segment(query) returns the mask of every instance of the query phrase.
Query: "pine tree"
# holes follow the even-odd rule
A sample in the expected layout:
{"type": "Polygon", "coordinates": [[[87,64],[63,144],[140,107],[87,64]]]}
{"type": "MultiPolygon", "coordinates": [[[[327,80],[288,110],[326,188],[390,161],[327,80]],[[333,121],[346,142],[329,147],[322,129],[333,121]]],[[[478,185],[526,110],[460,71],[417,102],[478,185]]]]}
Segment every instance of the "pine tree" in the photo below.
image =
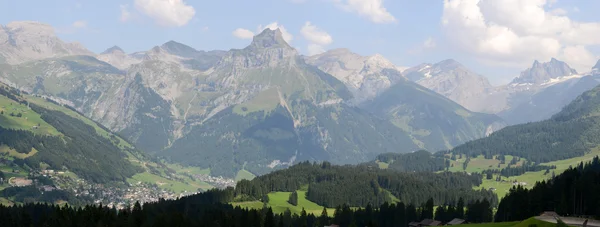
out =
{"type": "Polygon", "coordinates": [[[298,204],[298,195],[296,191],[293,191],[290,195],[288,201],[291,205],[297,206],[298,204]]]}
{"type": "Polygon", "coordinates": [[[328,210],[324,207],[322,212],[319,218],[319,220],[320,224],[324,225],[328,225],[329,223],[329,217],[327,211],[328,210]]]}

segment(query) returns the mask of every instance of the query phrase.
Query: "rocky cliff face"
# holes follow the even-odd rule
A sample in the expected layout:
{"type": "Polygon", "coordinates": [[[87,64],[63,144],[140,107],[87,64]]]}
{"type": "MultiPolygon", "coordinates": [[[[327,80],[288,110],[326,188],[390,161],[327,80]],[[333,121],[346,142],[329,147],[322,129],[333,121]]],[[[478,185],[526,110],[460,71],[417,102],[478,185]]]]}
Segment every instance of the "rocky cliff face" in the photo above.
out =
{"type": "Polygon", "coordinates": [[[523,84],[540,85],[548,82],[552,80],[579,74],[577,72],[577,71],[569,67],[565,62],[559,61],[553,57],[549,62],[541,63],[536,60],[531,67],[522,72],[519,77],[515,78],[511,83],[512,85],[523,84]]]}
{"type": "Polygon", "coordinates": [[[352,103],[357,104],[372,99],[383,91],[387,89],[393,84],[405,79],[402,77],[401,70],[394,65],[382,56],[378,54],[371,56],[361,56],[346,49],[334,49],[318,55],[311,56],[306,58],[307,63],[311,64],[332,75],[345,84],[352,92],[354,96],[352,103]]]}

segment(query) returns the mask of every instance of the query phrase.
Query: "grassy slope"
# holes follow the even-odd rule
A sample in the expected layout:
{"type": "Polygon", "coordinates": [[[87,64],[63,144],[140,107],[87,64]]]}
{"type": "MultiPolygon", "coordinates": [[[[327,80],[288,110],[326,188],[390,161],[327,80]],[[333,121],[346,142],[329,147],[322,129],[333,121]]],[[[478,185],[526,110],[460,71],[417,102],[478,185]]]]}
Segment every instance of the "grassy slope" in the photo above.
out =
{"type": "MultiPolygon", "coordinates": [[[[316,215],[320,215],[324,207],[317,204],[306,199],[306,190],[298,190],[298,206],[294,206],[288,203],[287,201],[291,193],[292,192],[273,192],[268,194],[269,198],[268,206],[272,208],[274,213],[283,213],[286,209],[290,209],[291,213],[301,213],[303,207],[307,213],[312,213],[316,215]]],[[[263,207],[263,203],[259,201],[253,201],[249,202],[245,202],[233,203],[232,205],[236,206],[240,206],[244,208],[252,208],[259,209],[263,207]]],[[[328,215],[332,215],[334,212],[334,208],[327,208],[328,215]]]]}
{"type": "MultiPolygon", "coordinates": [[[[312,213],[317,216],[321,214],[323,207],[311,201],[306,198],[306,195],[308,188],[307,184],[303,187],[297,191],[298,195],[298,206],[293,206],[287,202],[291,193],[292,192],[272,192],[268,194],[269,200],[267,205],[271,207],[275,213],[282,213],[289,208],[292,213],[300,214],[303,208],[304,208],[307,213],[312,213]]],[[[259,201],[250,201],[248,202],[240,202],[232,203],[233,206],[239,206],[243,208],[256,209],[260,209],[265,205],[259,201]]],[[[399,202],[400,200],[387,191],[385,191],[391,198],[393,202],[399,202]]],[[[334,214],[335,208],[327,208],[327,212],[330,217],[334,214]]]]}
{"type": "MultiPolygon", "coordinates": [[[[544,175],[544,171],[538,171],[536,172],[528,172],[521,175],[508,178],[503,177],[501,178],[507,182],[497,182],[494,180],[496,176],[491,180],[484,179],[480,188],[496,188],[496,192],[501,199],[507,192],[512,186],[513,188],[512,181],[525,182],[527,183],[526,187],[530,188],[538,181],[548,179],[553,175],[551,174],[544,175]]],[[[582,162],[589,161],[594,157],[600,155],[600,147],[594,149],[589,153],[584,156],[545,163],[541,163],[541,165],[555,165],[557,168],[549,172],[554,171],[557,175],[570,167],[568,166],[575,166],[582,162]]],[[[480,157],[471,159],[466,170],[468,172],[480,172],[487,169],[498,169],[497,165],[501,162],[497,160],[484,159],[481,155],[480,157]]],[[[456,161],[450,161],[455,166],[449,169],[452,171],[463,171],[462,166],[464,162],[464,158],[456,161]]],[[[506,156],[506,163],[510,163],[513,157],[511,156],[506,156]]],[[[504,168],[508,164],[504,164],[499,167],[504,168]]],[[[520,162],[517,165],[521,164],[524,159],[520,162]]]]}
{"type": "Polygon", "coordinates": [[[236,182],[241,180],[244,179],[251,180],[256,177],[255,175],[246,170],[243,169],[237,172],[235,179],[236,182]]]}
{"type": "Polygon", "coordinates": [[[0,118],[0,126],[11,129],[24,130],[31,131],[37,134],[45,134],[55,136],[61,135],[55,128],[44,121],[39,114],[35,112],[30,109],[25,105],[20,104],[4,96],[0,96],[0,111],[4,112],[0,118]],[[21,113],[22,115],[21,117],[11,116],[9,115],[12,113],[16,114],[21,113]],[[33,127],[38,125],[39,123],[39,128],[33,130],[33,127]]]}

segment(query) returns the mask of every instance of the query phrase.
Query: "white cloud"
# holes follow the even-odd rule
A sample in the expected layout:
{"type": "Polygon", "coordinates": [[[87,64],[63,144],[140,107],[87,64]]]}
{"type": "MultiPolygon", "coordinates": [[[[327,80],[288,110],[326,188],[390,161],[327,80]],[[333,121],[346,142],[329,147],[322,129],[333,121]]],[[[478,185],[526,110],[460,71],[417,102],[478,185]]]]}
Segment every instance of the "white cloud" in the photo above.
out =
{"type": "Polygon", "coordinates": [[[353,12],[367,18],[371,21],[375,23],[388,23],[395,22],[396,18],[385,8],[383,4],[383,0],[332,0],[339,6],[343,9],[349,12],[353,12]]]}
{"type": "Polygon", "coordinates": [[[278,22],[273,22],[263,27],[262,25],[259,25],[256,33],[259,33],[263,31],[267,28],[271,29],[272,30],[280,29],[283,39],[288,43],[290,43],[293,39],[293,35],[290,34],[283,25],[278,24],[278,22]]]}
{"type": "Polygon", "coordinates": [[[120,13],[121,11],[120,17],[120,21],[123,22],[129,21],[129,20],[131,17],[131,12],[129,11],[129,7],[126,3],[125,5],[120,5],[120,13]]]}
{"type": "Polygon", "coordinates": [[[255,34],[251,31],[246,29],[241,28],[237,28],[231,33],[236,37],[242,39],[252,39],[255,34]]]}
{"type": "Polygon", "coordinates": [[[78,20],[80,21],[75,21],[72,25],[74,28],[78,29],[82,28],[86,28],[87,26],[87,22],[82,20],[78,20]]]}
{"type": "Polygon", "coordinates": [[[434,48],[436,45],[436,44],[435,40],[431,37],[427,38],[423,43],[423,48],[428,49],[434,48]]]}
{"type": "Polygon", "coordinates": [[[182,0],[135,0],[135,6],[137,10],[141,12],[154,19],[157,24],[161,26],[170,27],[178,27],[186,25],[195,15],[195,10],[192,6],[188,5],[182,0]]]}
{"type": "Polygon", "coordinates": [[[304,38],[313,43],[320,45],[327,45],[332,43],[333,41],[332,37],[326,32],[318,28],[314,25],[311,24],[311,22],[307,21],[303,27],[301,29],[301,34],[302,34],[304,38]]]}
{"type": "Polygon", "coordinates": [[[306,40],[310,42],[307,47],[309,55],[319,54],[324,52],[324,46],[331,44],[333,41],[332,37],[326,32],[319,28],[314,25],[312,25],[310,21],[307,21],[300,31],[302,35],[306,40]]]}
{"type": "Polygon", "coordinates": [[[530,65],[533,60],[546,61],[553,57],[563,60],[579,71],[588,71],[594,63],[595,56],[588,49],[588,45],[600,45],[600,23],[585,23],[572,20],[560,9],[546,10],[554,1],[536,0],[444,0],[442,24],[450,41],[458,48],[472,55],[484,63],[522,68],[530,65]]]}

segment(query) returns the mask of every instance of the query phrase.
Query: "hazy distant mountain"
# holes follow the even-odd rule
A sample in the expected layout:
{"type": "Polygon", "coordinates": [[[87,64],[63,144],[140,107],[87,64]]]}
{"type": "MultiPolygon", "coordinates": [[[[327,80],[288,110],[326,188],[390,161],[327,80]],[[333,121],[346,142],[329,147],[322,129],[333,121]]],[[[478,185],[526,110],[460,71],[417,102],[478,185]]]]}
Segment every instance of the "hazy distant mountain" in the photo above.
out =
{"type": "Polygon", "coordinates": [[[332,75],[345,84],[352,92],[354,96],[353,103],[357,104],[373,98],[394,84],[403,79],[400,69],[382,56],[378,54],[371,56],[361,56],[346,49],[334,49],[318,55],[311,56],[306,58],[307,63],[317,66],[320,69],[332,75]]]}
{"type": "Polygon", "coordinates": [[[510,84],[515,85],[520,84],[524,84],[541,85],[552,81],[560,78],[567,77],[578,74],[577,71],[569,67],[565,62],[559,61],[553,57],[549,62],[541,63],[536,60],[531,67],[521,73],[519,77],[515,78],[510,84]]]}
{"type": "Polygon", "coordinates": [[[470,110],[481,112],[492,112],[494,108],[488,101],[494,90],[486,78],[471,71],[455,60],[450,59],[434,64],[423,64],[407,69],[403,73],[407,78],[444,96],[456,102],[470,110]]]}
{"type": "Polygon", "coordinates": [[[515,124],[538,121],[546,119],[559,112],[562,108],[584,92],[593,88],[600,84],[600,72],[592,70],[591,72],[582,74],[571,74],[576,71],[569,69],[567,65],[554,59],[554,65],[560,67],[556,69],[549,67],[550,63],[545,63],[543,67],[538,67],[543,64],[533,63],[538,66],[537,72],[531,68],[522,73],[521,79],[517,78],[514,81],[529,81],[523,75],[531,75],[531,74],[548,78],[537,83],[521,84],[516,84],[512,83],[508,86],[516,90],[511,98],[512,106],[497,114],[511,124],[515,124]],[[561,71],[560,68],[565,69],[559,74],[554,74],[550,77],[551,73],[543,73],[561,71]]]}
{"type": "Polygon", "coordinates": [[[408,133],[413,141],[421,148],[431,150],[437,150],[448,149],[456,145],[473,139],[482,137],[504,126],[502,120],[496,116],[492,115],[475,113],[465,109],[451,100],[404,78],[397,67],[380,55],[363,57],[346,49],[335,49],[319,55],[308,57],[307,62],[316,66],[328,73],[341,80],[354,94],[353,104],[357,104],[362,108],[382,118],[390,120],[392,124],[408,133]]]}
{"type": "Polygon", "coordinates": [[[491,86],[485,77],[476,74],[467,69],[459,63],[453,60],[446,60],[436,64],[422,64],[408,69],[403,72],[405,77],[437,92],[455,101],[473,111],[497,114],[509,124],[516,124],[547,119],[583,92],[597,85],[598,76],[593,76],[593,73],[580,74],[565,63],[553,58],[548,62],[541,63],[535,60],[531,67],[525,70],[508,84],[496,87],[491,86]]]}
{"type": "Polygon", "coordinates": [[[600,86],[596,86],[580,95],[550,118],[544,121],[510,126],[496,132],[488,137],[472,141],[456,147],[450,151],[455,154],[459,153],[471,155],[481,154],[490,157],[497,155],[511,155],[525,158],[529,161],[540,163],[582,156],[600,145],[600,118],[597,114],[600,110],[600,86]]]}
{"type": "Polygon", "coordinates": [[[18,22],[11,22],[4,26],[0,24],[0,63],[3,62],[11,64],[15,64],[33,60],[54,57],[59,57],[73,55],[95,55],[78,43],[66,43],[62,41],[56,36],[53,28],[49,25],[37,22],[27,21],[20,21],[18,22]]]}
{"type": "Polygon", "coordinates": [[[96,57],[100,60],[104,61],[120,69],[125,69],[129,68],[132,64],[140,63],[142,59],[136,58],[125,53],[121,48],[117,46],[114,46],[106,50],[96,57]]]}

